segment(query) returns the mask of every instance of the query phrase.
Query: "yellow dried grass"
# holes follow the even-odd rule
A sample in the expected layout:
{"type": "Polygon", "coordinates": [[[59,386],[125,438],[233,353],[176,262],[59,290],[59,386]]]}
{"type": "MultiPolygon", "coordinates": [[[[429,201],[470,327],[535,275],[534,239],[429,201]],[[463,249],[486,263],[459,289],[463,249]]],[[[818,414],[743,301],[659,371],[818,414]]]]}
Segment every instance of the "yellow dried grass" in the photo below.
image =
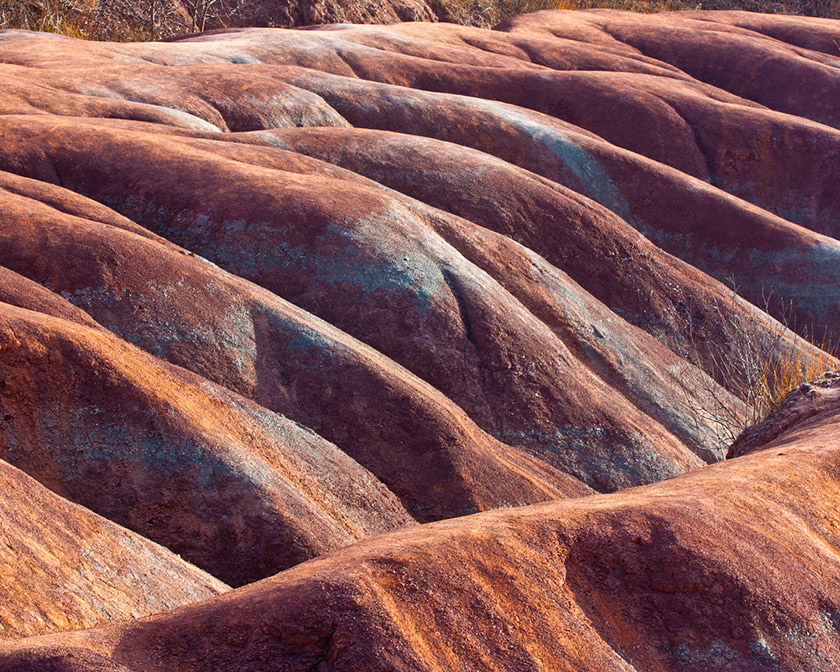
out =
{"type": "Polygon", "coordinates": [[[838,355],[838,345],[825,335],[818,340],[813,338],[811,333],[806,333],[802,336],[820,350],[817,356],[794,347],[788,349],[781,358],[768,364],[762,375],[758,377],[756,388],[750,391],[754,415],[753,424],[757,424],[780,409],[787,395],[793,390],[803,384],[814,382],[835,368],[838,355]]]}

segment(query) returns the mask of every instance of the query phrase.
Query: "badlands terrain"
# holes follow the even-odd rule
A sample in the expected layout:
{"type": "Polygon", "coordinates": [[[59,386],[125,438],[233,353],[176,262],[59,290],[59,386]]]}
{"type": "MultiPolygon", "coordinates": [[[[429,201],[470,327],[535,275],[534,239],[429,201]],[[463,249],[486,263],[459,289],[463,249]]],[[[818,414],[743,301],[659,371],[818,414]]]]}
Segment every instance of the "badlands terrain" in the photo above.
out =
{"type": "Polygon", "coordinates": [[[779,411],[730,444],[754,413],[745,402],[751,379],[730,362],[754,361],[840,368],[840,364],[795,333],[840,334],[840,21],[729,12],[640,14],[598,10],[521,15],[488,30],[442,23],[231,29],[154,43],[110,44],[14,30],[0,31],[0,664],[2,672],[398,671],[827,671],[840,669],[840,381],[831,374],[790,394],[779,411]]]}

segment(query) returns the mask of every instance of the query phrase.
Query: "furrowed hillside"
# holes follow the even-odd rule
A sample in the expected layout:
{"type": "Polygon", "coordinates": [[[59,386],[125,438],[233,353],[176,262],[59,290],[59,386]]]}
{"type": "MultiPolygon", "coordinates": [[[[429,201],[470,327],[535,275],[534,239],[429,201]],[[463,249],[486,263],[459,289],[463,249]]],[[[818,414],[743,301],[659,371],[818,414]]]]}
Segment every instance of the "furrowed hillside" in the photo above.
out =
{"type": "Polygon", "coordinates": [[[155,42],[95,42],[17,30],[0,31],[0,481],[0,562],[8,569],[0,612],[0,671],[387,670],[831,670],[840,666],[835,370],[840,362],[801,336],[840,337],[840,23],[829,19],[704,11],[650,14],[595,10],[518,15],[490,29],[444,23],[344,24],[301,29],[233,28],[155,42]]]}

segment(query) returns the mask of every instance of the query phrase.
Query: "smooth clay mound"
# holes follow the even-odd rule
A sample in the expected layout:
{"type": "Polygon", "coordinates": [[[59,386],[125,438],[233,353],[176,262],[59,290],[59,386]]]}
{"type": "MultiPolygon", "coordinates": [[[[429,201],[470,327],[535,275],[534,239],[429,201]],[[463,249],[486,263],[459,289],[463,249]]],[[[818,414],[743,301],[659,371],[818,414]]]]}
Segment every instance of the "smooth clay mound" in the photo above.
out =
{"type": "MultiPolygon", "coordinates": [[[[831,669],[838,660],[833,457],[833,396],[809,417],[818,434],[785,434],[804,407],[742,449],[751,453],[772,433],[775,448],[720,466],[729,446],[724,428],[703,414],[714,403],[743,415],[742,378],[722,373],[719,362],[758,355],[770,341],[778,362],[793,347],[806,363],[822,355],[765,312],[831,338],[840,333],[840,191],[836,188],[840,139],[840,24],[833,21],[706,12],[654,15],[592,10],[518,16],[491,30],[443,24],[335,25],[301,30],[233,29],[161,43],[114,44],[11,31],[0,33],[0,456],[50,490],[57,503],[69,500],[168,548],[237,591],[156,618],[3,647],[5,669],[120,670],[558,669],[731,670],[831,669]]],[[[131,611],[135,587],[109,583],[109,564],[85,580],[116,606],[89,620],[48,618],[49,627],[15,630],[19,636],[115,621],[211,597],[196,593],[131,611]]],[[[43,591],[43,613],[61,614],[62,597],[43,591]]],[[[86,542],[105,557],[116,552],[107,534],[86,542]]]]}

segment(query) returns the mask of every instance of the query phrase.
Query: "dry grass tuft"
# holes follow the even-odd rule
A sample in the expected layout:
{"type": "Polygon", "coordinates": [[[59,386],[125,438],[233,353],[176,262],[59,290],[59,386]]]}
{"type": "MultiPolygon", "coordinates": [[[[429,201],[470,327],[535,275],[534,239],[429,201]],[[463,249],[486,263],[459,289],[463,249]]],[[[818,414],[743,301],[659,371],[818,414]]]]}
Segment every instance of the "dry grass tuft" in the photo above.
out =
{"type": "Polygon", "coordinates": [[[69,0],[0,0],[0,28],[12,28],[54,33],[65,35],[81,39],[89,39],[89,34],[85,27],[86,19],[90,9],[86,2],[73,2],[69,0]]]}
{"type": "MultiPolygon", "coordinates": [[[[675,322],[682,323],[685,341],[679,353],[686,363],[679,375],[683,396],[682,403],[698,426],[707,428],[724,447],[730,445],[747,428],[763,423],[768,417],[780,409],[787,395],[802,384],[812,382],[838,367],[839,347],[826,335],[815,339],[813,329],[800,329],[796,334],[784,317],[793,314],[789,304],[780,321],[770,320],[762,324],[745,308],[746,304],[732,288],[728,298],[713,307],[714,325],[704,325],[703,334],[695,330],[690,309],[675,317],[675,322]],[[743,401],[743,406],[734,408],[732,397],[723,393],[718,384],[743,401]]],[[[770,296],[765,298],[765,312],[769,312],[770,296]]]]}
{"type": "Polygon", "coordinates": [[[179,0],[0,0],[0,29],[21,29],[59,34],[79,39],[116,41],[146,41],[188,32],[190,15],[179,0]]]}
{"type": "Polygon", "coordinates": [[[780,360],[768,362],[766,369],[758,379],[756,388],[752,393],[755,417],[753,424],[757,424],[779,410],[788,394],[793,390],[806,383],[811,383],[823,377],[826,372],[835,370],[838,356],[838,345],[825,336],[819,339],[809,338],[806,334],[806,339],[820,350],[815,357],[812,353],[805,354],[801,349],[791,345],[780,360]]]}

